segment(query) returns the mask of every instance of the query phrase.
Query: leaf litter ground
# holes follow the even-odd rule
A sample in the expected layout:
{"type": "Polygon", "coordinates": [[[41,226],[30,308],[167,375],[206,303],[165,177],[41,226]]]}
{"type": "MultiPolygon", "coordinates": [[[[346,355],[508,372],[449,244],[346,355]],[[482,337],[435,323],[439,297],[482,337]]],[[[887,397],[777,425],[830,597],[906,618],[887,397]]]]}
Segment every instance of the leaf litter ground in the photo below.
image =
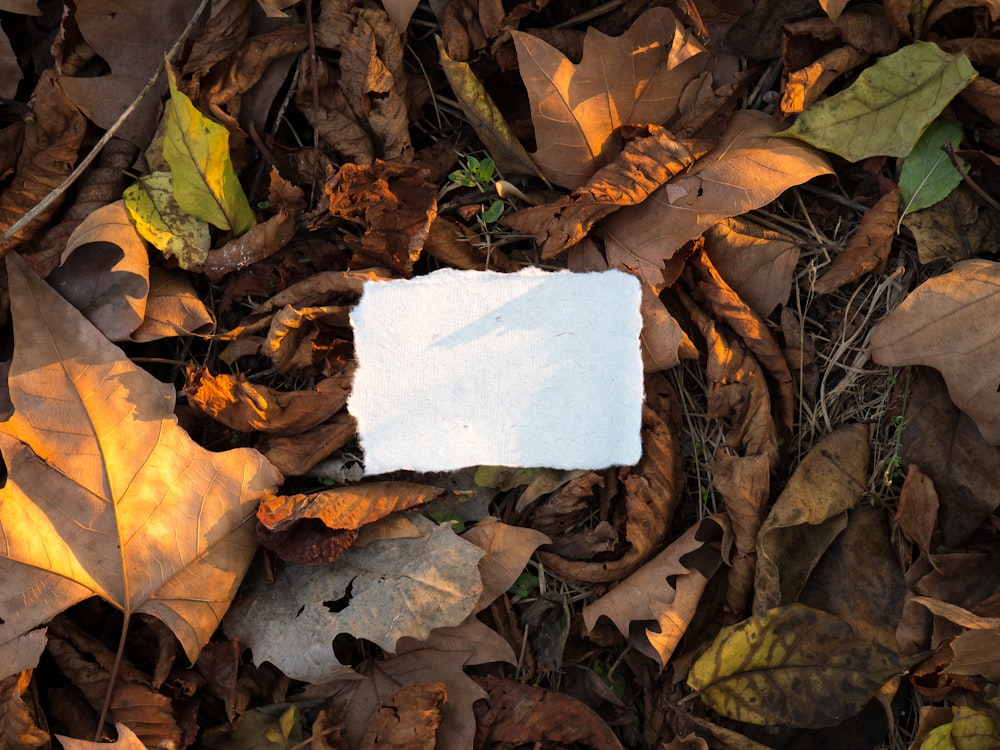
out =
{"type": "MultiPolygon", "coordinates": [[[[279,29],[268,27],[247,2],[216,2],[195,44],[175,61],[189,101],[228,129],[228,145],[204,146],[238,171],[259,225],[241,236],[214,233],[208,256],[172,263],[113,265],[89,243],[135,247],[119,220],[65,242],[81,218],[122,198],[121,167],[93,171],[101,198],[82,188],[61,225],[48,216],[11,233],[30,265],[89,315],[107,338],[126,343],[117,366],[145,366],[187,399],[176,411],[182,426],[206,448],[261,453],[286,477],[280,493],[257,492],[259,559],[237,593],[226,627],[143,613],[161,585],[179,601],[209,593],[228,603],[232,590],[171,576],[171,565],[192,576],[191,552],[152,562],[122,556],[111,570],[122,593],[92,582],[85,542],[45,521],[37,485],[52,471],[84,487],[82,469],[31,434],[44,413],[28,403],[23,356],[47,328],[15,318],[11,398],[5,430],[3,633],[12,674],[0,683],[7,747],[43,747],[52,732],[81,749],[119,723],[119,746],[508,747],[794,747],[835,741],[846,747],[990,747],[1000,740],[990,692],[998,678],[996,569],[997,450],[985,442],[996,413],[983,346],[992,340],[992,261],[953,262],[983,256],[994,217],[990,80],[981,77],[953,103],[898,80],[897,102],[920,100],[924,128],[940,112],[987,137],[956,159],[986,185],[984,199],[950,175],[929,185],[898,236],[897,165],[878,156],[911,149],[890,132],[873,133],[874,158],[856,165],[769,135],[783,124],[753,110],[772,110],[778,87],[768,72],[808,70],[791,43],[784,59],[743,74],[717,43],[726,13],[698,6],[712,33],[685,30],[666,8],[551,8],[451,1],[434,9],[418,3],[316,3],[311,32],[297,4],[279,29]],[[643,459],[636,467],[598,473],[497,469],[358,483],[360,454],[344,406],[353,368],[347,314],[365,279],[453,267],[602,269],[620,262],[646,281],[643,341],[648,373],[643,459]],[[619,62],[622,44],[641,49],[657,90],[593,76],[597,59],[619,62]],[[24,565],[75,593],[29,601],[24,565]],[[646,112],[636,133],[588,110],[596,93],[616,112],[646,112]],[[560,130],[547,125],[543,97],[565,93],[560,130]],[[718,140],[740,118],[753,123],[754,138],[718,140]],[[932,332],[949,304],[965,313],[959,325],[932,332]],[[684,225],[662,219],[678,205],[703,215],[684,225]],[[58,269],[64,249],[78,258],[79,275],[58,269]],[[475,75],[487,81],[496,105],[484,108],[475,75]],[[133,617],[92,599],[58,614],[89,591],[133,617]],[[84,272],[105,280],[96,293],[78,280],[84,272]],[[191,336],[215,319],[217,339],[191,336]],[[515,138],[536,142],[532,164],[515,138]],[[395,26],[413,14],[404,46],[395,26]],[[654,244],[641,233],[660,217],[654,244]],[[272,103],[285,118],[266,121],[272,103]]],[[[103,130],[118,116],[93,81],[62,59],[66,87],[43,75],[35,88],[35,123],[12,124],[17,182],[2,185],[0,216],[5,230],[56,186],[80,147],[83,111],[103,130]]],[[[95,494],[101,529],[140,539],[164,508],[197,505],[145,484],[120,492],[122,467],[96,462],[112,491],[95,494]]],[[[924,22],[941,49],[954,54],[964,22],[996,34],[989,16],[957,2],[925,20],[886,2],[876,22],[895,29],[876,54],[927,52],[904,42],[924,22]]],[[[860,70],[878,45],[858,40],[856,11],[827,7],[828,16],[788,25],[790,38],[839,38],[860,70]]],[[[96,3],[75,19],[93,49],[105,49],[128,16],[96,3]]],[[[126,131],[150,170],[176,168],[157,155],[152,112],[126,131]]],[[[195,168],[203,195],[185,198],[183,223],[231,197],[195,168]]],[[[968,82],[969,61],[933,52],[934,62],[948,69],[956,91],[968,82]]],[[[845,153],[841,130],[805,108],[820,127],[828,153],[845,153]]],[[[139,401],[107,402],[102,413],[80,396],[81,411],[113,421],[139,401]]],[[[826,101],[848,83],[827,75],[804,99],[826,101]]],[[[774,54],[732,34],[734,48],[765,60],[774,54]]],[[[847,114],[849,129],[875,127],[863,107],[847,114]]],[[[82,331],[88,325],[54,305],[55,315],[82,331]]],[[[116,77],[127,67],[118,51],[106,59],[116,77]]],[[[173,0],[178,15],[190,17],[196,3],[173,0]]],[[[766,4],[778,19],[795,14],[781,3],[766,4]]],[[[120,428],[97,429],[97,445],[120,428]]]]}

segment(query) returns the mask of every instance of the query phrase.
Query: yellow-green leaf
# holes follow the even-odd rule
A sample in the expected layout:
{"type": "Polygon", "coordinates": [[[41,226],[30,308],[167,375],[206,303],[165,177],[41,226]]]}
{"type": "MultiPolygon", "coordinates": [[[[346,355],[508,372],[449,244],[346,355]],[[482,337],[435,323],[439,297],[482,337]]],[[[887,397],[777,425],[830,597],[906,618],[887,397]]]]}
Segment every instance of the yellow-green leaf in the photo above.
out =
{"type": "Polygon", "coordinates": [[[173,73],[167,65],[171,96],[164,115],[166,123],[163,147],[163,155],[173,175],[175,196],[179,205],[184,211],[217,227],[240,235],[255,225],[255,217],[237,177],[229,155],[229,133],[224,127],[210,120],[200,113],[187,96],[177,88],[173,73]]]}
{"type": "Polygon", "coordinates": [[[436,38],[442,67],[451,87],[464,114],[494,161],[505,175],[516,174],[540,176],[540,173],[490,96],[466,62],[452,60],[448,55],[440,38],[436,38]]]}
{"type": "Polygon", "coordinates": [[[125,206],[140,235],[166,255],[174,257],[182,268],[187,269],[202,265],[207,258],[211,243],[208,224],[182,210],[175,198],[171,172],[155,172],[141,178],[124,192],[125,206]]]}
{"type": "Polygon", "coordinates": [[[799,604],[793,604],[773,609],[722,630],[709,648],[691,667],[687,682],[714,711],[726,717],[757,725],[770,724],[808,728],[835,726],[859,712],[886,681],[899,671],[898,656],[884,646],[857,637],[848,624],[836,616],[799,604]]]}
{"type": "Polygon", "coordinates": [[[966,706],[952,707],[954,717],[952,722],[940,725],[931,730],[920,746],[920,750],[988,750],[1000,744],[1000,734],[992,718],[984,712],[966,706]]]}
{"type": "Polygon", "coordinates": [[[849,88],[815,104],[800,115],[792,127],[776,135],[797,138],[821,149],[854,161],[877,155],[903,157],[909,154],[926,128],[940,113],[952,98],[977,76],[967,56],[948,54],[931,42],[915,42],[880,60],[863,72],[849,88]]]}

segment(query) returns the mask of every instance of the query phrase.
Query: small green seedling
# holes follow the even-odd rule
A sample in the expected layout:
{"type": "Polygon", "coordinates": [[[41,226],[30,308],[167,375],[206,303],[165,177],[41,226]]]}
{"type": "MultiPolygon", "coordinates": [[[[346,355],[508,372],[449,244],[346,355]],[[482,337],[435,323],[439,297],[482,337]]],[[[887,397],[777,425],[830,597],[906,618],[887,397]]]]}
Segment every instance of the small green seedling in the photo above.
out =
{"type": "Polygon", "coordinates": [[[527,571],[523,571],[507,592],[513,596],[524,598],[530,595],[539,587],[539,577],[527,571]]]}
{"type": "Polygon", "coordinates": [[[453,171],[449,176],[449,180],[464,187],[485,189],[491,184],[495,170],[495,163],[491,158],[487,157],[481,160],[473,156],[468,156],[466,163],[466,168],[453,171]]]}

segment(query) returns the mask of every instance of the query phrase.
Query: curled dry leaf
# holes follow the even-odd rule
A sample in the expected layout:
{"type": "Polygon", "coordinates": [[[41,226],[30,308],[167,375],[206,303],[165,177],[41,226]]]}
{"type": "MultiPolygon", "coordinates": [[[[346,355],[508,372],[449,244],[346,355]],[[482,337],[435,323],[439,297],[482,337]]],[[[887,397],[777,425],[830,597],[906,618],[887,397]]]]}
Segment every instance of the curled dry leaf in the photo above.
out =
{"type": "Polygon", "coordinates": [[[538,149],[532,157],[544,176],[551,182],[572,189],[584,184],[598,169],[611,161],[620,150],[619,127],[628,123],[662,125],[676,115],[681,89],[703,70],[708,58],[699,42],[685,30],[669,10],[656,7],[640,16],[624,35],[609,38],[592,27],[587,29],[581,63],[573,65],[563,54],[545,42],[527,33],[512,31],[522,75],[528,93],[538,149]]]}
{"type": "Polygon", "coordinates": [[[284,247],[295,235],[295,222],[292,214],[281,211],[262,223],[258,224],[241,236],[230,241],[221,248],[209,251],[201,267],[195,270],[201,270],[212,282],[217,282],[229,272],[245,268],[272,255],[284,247]]]}
{"type": "Polygon", "coordinates": [[[122,201],[116,201],[97,210],[81,223],[68,240],[60,266],[49,275],[49,283],[77,308],[111,341],[127,341],[144,319],[149,283],[149,262],[146,248],[129,219],[122,201]]]}
{"type": "Polygon", "coordinates": [[[902,486],[895,521],[903,532],[924,554],[929,555],[931,551],[932,537],[936,527],[939,505],[939,498],[932,481],[917,465],[911,464],[902,486]]]}
{"type": "Polygon", "coordinates": [[[776,606],[796,601],[814,567],[832,541],[847,525],[846,510],[854,506],[866,489],[868,474],[868,426],[850,423],[823,437],[801,461],[762,525],[757,542],[758,559],[755,585],[754,612],[759,613],[776,606]]]}
{"type": "Polygon", "coordinates": [[[444,683],[435,682],[419,685],[406,685],[396,692],[380,707],[369,721],[368,726],[358,746],[360,750],[434,750],[437,746],[437,731],[442,721],[442,709],[447,699],[447,692],[444,683]]]}
{"type": "Polygon", "coordinates": [[[855,635],[848,624],[836,616],[797,603],[769,610],[736,625],[723,628],[709,649],[700,656],[689,672],[687,683],[709,707],[726,717],[753,724],[772,724],[808,728],[834,727],[859,712],[886,681],[901,671],[897,655],[892,651],[855,635]]]}
{"type": "Polygon", "coordinates": [[[993,368],[982,366],[984,362],[1000,362],[1000,338],[994,334],[992,323],[1000,314],[1000,263],[983,260],[971,260],[956,264],[949,272],[933,278],[919,286],[885,319],[874,328],[871,334],[872,357],[877,363],[897,366],[918,364],[933,367],[943,374],[950,395],[959,408],[973,418],[985,440],[993,445],[1000,445],[1000,383],[993,368]]]}
{"type": "Polygon", "coordinates": [[[894,239],[899,216],[900,200],[900,190],[894,187],[891,191],[882,196],[878,201],[863,217],[860,224],[846,245],[827,270],[815,283],[814,288],[818,294],[828,294],[872,271],[880,272],[885,266],[894,239]]]}
{"type": "Polygon", "coordinates": [[[120,722],[115,725],[118,738],[115,743],[100,743],[57,735],[56,736],[64,750],[147,750],[147,747],[126,724],[120,722]]]}
{"type": "Polygon", "coordinates": [[[312,389],[300,391],[279,391],[269,387],[250,383],[242,373],[212,375],[204,368],[189,370],[185,390],[189,401],[214,419],[237,431],[244,432],[258,431],[277,434],[292,434],[309,429],[325,421],[344,407],[349,391],[349,376],[328,378],[321,381],[312,389]]]}
{"type": "Polygon", "coordinates": [[[502,250],[492,247],[485,249],[481,246],[479,236],[465,227],[441,216],[437,216],[432,223],[424,245],[425,252],[443,263],[465,270],[517,271],[520,265],[510,260],[502,250]]]}
{"type": "Polygon", "coordinates": [[[215,329],[215,323],[210,313],[196,292],[188,275],[178,271],[172,271],[153,266],[149,272],[149,287],[144,318],[140,326],[131,333],[130,340],[137,342],[145,342],[169,337],[190,335],[203,336],[210,334],[215,329]]]}
{"type": "Polygon", "coordinates": [[[288,437],[265,436],[256,446],[280,472],[286,476],[301,476],[306,474],[334,452],[342,448],[356,435],[356,424],[354,418],[344,410],[336,415],[327,423],[288,437]]]}
{"type": "Polygon", "coordinates": [[[832,171],[826,157],[814,150],[791,141],[784,142],[770,135],[779,127],[778,121],[762,112],[741,110],[733,113],[717,145],[687,172],[674,178],[638,206],[623,208],[602,222],[609,265],[632,268],[657,289],[663,286],[662,264],[687,242],[700,236],[706,229],[722,219],[742,214],[771,202],[786,189],[832,171]]]}
{"type": "Polygon", "coordinates": [[[0,681],[0,742],[0,746],[25,750],[43,746],[50,742],[50,735],[38,727],[27,705],[22,698],[23,691],[20,685],[20,674],[13,674],[0,681]]]}
{"type": "Polygon", "coordinates": [[[281,482],[278,473],[258,452],[245,448],[214,454],[200,447],[178,426],[173,413],[175,391],[138,368],[65,301],[34,275],[15,254],[7,257],[16,350],[8,381],[15,414],[0,426],[0,445],[9,474],[0,494],[0,574],[4,621],[0,626],[0,671],[6,675],[18,652],[20,639],[67,607],[96,594],[126,613],[147,612],[171,626],[192,661],[217,627],[256,549],[251,521],[259,496],[281,482]],[[45,591],[45,597],[28,597],[30,591],[45,591]]]}

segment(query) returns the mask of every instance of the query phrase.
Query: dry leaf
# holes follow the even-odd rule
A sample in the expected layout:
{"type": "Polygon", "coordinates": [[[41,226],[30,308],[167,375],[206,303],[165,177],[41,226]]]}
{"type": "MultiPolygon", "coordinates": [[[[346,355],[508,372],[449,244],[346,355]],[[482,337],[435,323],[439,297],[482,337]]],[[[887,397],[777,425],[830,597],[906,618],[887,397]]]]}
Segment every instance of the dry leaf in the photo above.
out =
{"type": "Polygon", "coordinates": [[[147,750],[147,746],[124,724],[119,722],[115,725],[119,740],[113,743],[100,743],[56,735],[64,750],[147,750]]]}
{"type": "Polygon", "coordinates": [[[826,157],[814,150],[789,141],[785,142],[770,136],[780,125],[773,117],[754,111],[738,111],[733,114],[717,146],[685,173],[673,179],[639,206],[623,208],[603,222],[609,265],[636,269],[655,289],[663,286],[662,264],[685,244],[722,219],[741,214],[769,203],[786,189],[832,171],[826,157]]]}
{"type": "Polygon", "coordinates": [[[459,624],[472,612],[483,590],[476,570],[483,551],[456,536],[449,525],[438,526],[418,515],[381,520],[388,528],[417,533],[418,537],[391,536],[346,551],[334,564],[318,567],[285,565],[269,584],[258,570],[244,587],[245,595],[232,609],[225,620],[226,633],[253,651],[255,665],[269,660],[291,678],[311,682],[325,682],[348,670],[335,657],[331,642],[339,632],[371,640],[390,653],[404,635],[423,640],[434,628],[459,624]]]}
{"type": "Polygon", "coordinates": [[[192,661],[217,627],[254,553],[252,517],[261,493],[275,489],[281,478],[259,453],[247,448],[212,454],[194,443],[173,416],[174,391],[135,366],[60,297],[37,278],[16,255],[7,257],[16,345],[9,383],[15,414],[0,426],[0,441],[9,478],[0,495],[0,520],[4,541],[0,561],[4,622],[0,627],[0,671],[6,674],[23,636],[70,605],[94,595],[102,597],[129,614],[149,612],[172,627],[192,661]]]}
{"type": "Polygon", "coordinates": [[[252,9],[251,4],[238,0],[221,0],[212,3],[210,17],[206,20],[203,33],[193,43],[183,70],[183,75],[192,77],[196,80],[205,75],[213,66],[231,56],[245,43],[251,25],[252,9]]]}
{"type": "Polygon", "coordinates": [[[655,8],[640,16],[624,35],[609,38],[591,26],[586,32],[582,61],[574,66],[561,52],[532,35],[513,30],[522,77],[528,92],[538,149],[532,158],[548,181],[572,189],[584,184],[598,169],[611,161],[620,150],[619,127],[627,123],[663,125],[674,116],[682,88],[700,73],[708,61],[703,48],[665,8],[655,8]]]}
{"type": "Polygon", "coordinates": [[[881,272],[891,251],[899,217],[900,193],[898,188],[894,188],[880,199],[863,217],[860,224],[843,249],[835,258],[832,264],[815,283],[814,288],[818,294],[828,294],[872,271],[881,272]]]}
{"type": "MultiPolygon", "coordinates": [[[[20,674],[13,674],[0,681],[0,747],[11,750],[28,750],[46,745],[50,740],[49,734],[38,727],[27,704],[23,701],[20,674]]],[[[28,681],[23,681],[26,689],[28,681]]]]}
{"type": "Polygon", "coordinates": [[[703,702],[723,716],[758,725],[769,724],[818,728],[835,726],[859,712],[886,681],[902,670],[895,652],[858,637],[844,621],[829,614],[797,603],[772,609],[721,631],[707,651],[692,665],[687,682],[691,688],[698,691],[703,702]]]}
{"type": "Polygon", "coordinates": [[[265,435],[256,447],[286,476],[301,476],[307,473],[325,458],[343,447],[355,436],[356,424],[353,417],[346,412],[340,412],[328,423],[289,437],[274,437],[265,435]]]}
{"type": "Polygon", "coordinates": [[[211,282],[219,282],[227,273],[245,268],[270,256],[282,249],[295,236],[295,216],[282,210],[265,221],[256,225],[241,236],[226,243],[223,247],[209,251],[203,265],[193,270],[201,270],[211,282]]]}
{"type": "Polygon", "coordinates": [[[368,727],[358,746],[360,750],[432,750],[437,747],[436,734],[442,719],[441,712],[447,697],[445,686],[441,681],[427,684],[405,686],[390,697],[369,720],[368,727]]]}
{"type": "Polygon", "coordinates": [[[994,630],[974,630],[961,634],[949,644],[955,658],[947,668],[948,673],[967,675],[981,675],[991,682],[1000,682],[1000,632],[994,630]]]}
{"type": "Polygon", "coordinates": [[[906,536],[924,553],[929,555],[931,551],[932,536],[935,531],[939,507],[939,498],[932,481],[916,464],[911,464],[902,486],[895,521],[906,536]]]}
{"type": "Polygon", "coordinates": [[[197,294],[188,275],[178,271],[173,272],[157,267],[151,267],[149,274],[149,292],[147,296],[145,314],[141,325],[130,334],[130,341],[145,342],[175,336],[206,336],[215,329],[215,323],[208,310],[197,294]]]}
{"type": "Polygon", "coordinates": [[[1000,385],[992,368],[982,366],[984,362],[1000,361],[1000,338],[993,333],[992,323],[1000,314],[1000,263],[983,260],[971,260],[956,264],[949,272],[933,278],[919,286],[885,319],[874,328],[871,334],[872,357],[877,363],[897,366],[918,364],[932,366],[943,374],[950,395],[957,406],[974,419],[984,438],[993,445],[1000,445],[1000,400],[997,395],[1000,385]]]}
{"type": "Polygon", "coordinates": [[[415,10],[419,4],[419,0],[382,0],[382,4],[387,13],[400,32],[405,32],[411,18],[415,10]]]}
{"type": "Polygon", "coordinates": [[[796,601],[811,572],[832,541],[847,525],[846,510],[854,506],[867,487],[868,469],[868,426],[851,423],[841,427],[821,439],[801,461],[765,520],[759,534],[757,546],[758,555],[754,602],[754,612],[759,613],[776,606],[796,601]]]}

